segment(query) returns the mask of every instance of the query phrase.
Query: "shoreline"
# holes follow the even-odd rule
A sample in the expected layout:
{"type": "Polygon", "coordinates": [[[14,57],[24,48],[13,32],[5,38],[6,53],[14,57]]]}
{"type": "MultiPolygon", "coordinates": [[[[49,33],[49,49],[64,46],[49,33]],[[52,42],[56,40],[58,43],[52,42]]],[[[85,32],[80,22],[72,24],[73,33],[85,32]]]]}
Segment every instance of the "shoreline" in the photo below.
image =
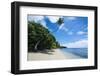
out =
{"type": "Polygon", "coordinates": [[[69,59],[78,59],[82,58],[78,56],[68,52],[67,51],[66,56],[63,52],[62,53],[60,49],[52,49],[53,52],[43,53],[39,52],[33,53],[35,52],[28,52],[28,57],[27,55],[28,58],[27,59],[28,61],[37,60],[56,60],[69,59]]]}

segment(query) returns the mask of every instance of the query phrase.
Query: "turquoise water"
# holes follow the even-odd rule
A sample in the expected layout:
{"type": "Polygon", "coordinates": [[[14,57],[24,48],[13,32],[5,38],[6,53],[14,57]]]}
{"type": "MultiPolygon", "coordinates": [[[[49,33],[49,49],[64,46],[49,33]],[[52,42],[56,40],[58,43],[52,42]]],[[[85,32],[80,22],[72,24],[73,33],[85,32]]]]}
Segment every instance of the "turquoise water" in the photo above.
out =
{"type": "Polygon", "coordinates": [[[88,49],[86,48],[61,48],[61,51],[66,55],[67,52],[71,53],[77,56],[80,56],[82,58],[88,58],[88,49]]]}

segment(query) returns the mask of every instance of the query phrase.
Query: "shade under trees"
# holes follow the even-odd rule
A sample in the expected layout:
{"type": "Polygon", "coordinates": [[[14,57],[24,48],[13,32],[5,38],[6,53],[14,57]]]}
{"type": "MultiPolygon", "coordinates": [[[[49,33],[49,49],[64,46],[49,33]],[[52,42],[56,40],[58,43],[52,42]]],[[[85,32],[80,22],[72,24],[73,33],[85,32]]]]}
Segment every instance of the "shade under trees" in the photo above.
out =
{"type": "MultiPolygon", "coordinates": [[[[53,49],[61,47],[60,46],[60,44],[56,41],[55,37],[51,34],[49,30],[44,27],[40,24],[38,23],[33,22],[35,21],[31,22],[28,21],[28,51],[35,51],[47,49],[53,49]]],[[[61,22],[59,21],[58,21],[59,23],[61,22]]]]}

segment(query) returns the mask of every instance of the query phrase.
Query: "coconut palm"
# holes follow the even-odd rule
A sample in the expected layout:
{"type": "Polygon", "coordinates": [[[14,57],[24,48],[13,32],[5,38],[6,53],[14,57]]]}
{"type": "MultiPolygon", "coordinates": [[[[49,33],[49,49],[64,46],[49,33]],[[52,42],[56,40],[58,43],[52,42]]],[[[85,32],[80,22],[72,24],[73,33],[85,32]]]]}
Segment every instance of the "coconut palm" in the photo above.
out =
{"type": "Polygon", "coordinates": [[[60,25],[64,23],[64,19],[63,18],[59,18],[57,22],[58,25],[60,25]]]}

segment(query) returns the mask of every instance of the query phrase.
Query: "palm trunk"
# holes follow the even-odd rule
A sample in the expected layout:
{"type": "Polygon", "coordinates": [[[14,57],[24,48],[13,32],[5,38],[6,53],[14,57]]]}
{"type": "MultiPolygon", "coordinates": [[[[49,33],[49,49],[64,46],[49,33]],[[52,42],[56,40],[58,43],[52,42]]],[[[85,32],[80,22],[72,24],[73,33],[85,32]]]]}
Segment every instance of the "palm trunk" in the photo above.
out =
{"type": "Polygon", "coordinates": [[[39,44],[41,40],[39,40],[35,45],[34,49],[37,50],[38,48],[37,47],[39,44]]]}

